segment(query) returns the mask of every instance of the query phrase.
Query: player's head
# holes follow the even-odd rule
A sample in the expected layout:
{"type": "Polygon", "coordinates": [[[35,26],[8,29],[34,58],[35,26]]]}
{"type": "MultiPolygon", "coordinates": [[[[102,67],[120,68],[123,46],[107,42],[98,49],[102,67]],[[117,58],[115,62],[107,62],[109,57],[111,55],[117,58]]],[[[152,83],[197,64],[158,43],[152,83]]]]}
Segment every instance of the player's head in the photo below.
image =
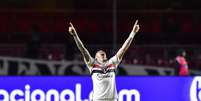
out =
{"type": "Polygon", "coordinates": [[[178,55],[181,56],[186,56],[186,51],[183,49],[179,49],[177,52],[178,55]]]}
{"type": "Polygon", "coordinates": [[[107,57],[105,51],[101,50],[100,50],[96,52],[95,58],[98,62],[102,63],[106,61],[107,61],[107,57]]]}

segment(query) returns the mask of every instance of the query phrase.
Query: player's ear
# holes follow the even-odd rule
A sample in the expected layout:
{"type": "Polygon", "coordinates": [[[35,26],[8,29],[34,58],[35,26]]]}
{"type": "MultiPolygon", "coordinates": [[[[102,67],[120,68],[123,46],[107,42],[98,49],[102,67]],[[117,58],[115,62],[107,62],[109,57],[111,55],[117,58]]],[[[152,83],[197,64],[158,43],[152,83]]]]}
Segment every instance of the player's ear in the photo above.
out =
{"type": "Polygon", "coordinates": [[[97,60],[97,55],[95,55],[95,60],[97,60]]]}

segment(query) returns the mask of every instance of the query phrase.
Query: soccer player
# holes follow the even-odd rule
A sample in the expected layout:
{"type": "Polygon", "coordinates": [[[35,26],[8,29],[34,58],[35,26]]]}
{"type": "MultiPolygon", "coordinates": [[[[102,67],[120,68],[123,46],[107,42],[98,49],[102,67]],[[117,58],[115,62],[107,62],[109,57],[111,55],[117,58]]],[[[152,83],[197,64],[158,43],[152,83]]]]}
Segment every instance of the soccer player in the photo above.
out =
{"type": "Polygon", "coordinates": [[[175,59],[176,64],[175,71],[176,76],[188,76],[189,74],[189,70],[188,63],[185,58],[186,54],[186,51],[182,49],[180,49],[177,51],[177,55],[175,59]]]}
{"type": "Polygon", "coordinates": [[[69,30],[69,32],[73,37],[76,43],[76,44],[80,51],[89,70],[90,71],[93,83],[93,95],[92,100],[95,101],[117,101],[118,96],[117,95],[116,85],[115,80],[115,72],[124,55],[124,54],[127,50],[132,42],[133,39],[136,34],[139,30],[140,28],[138,24],[138,20],[137,20],[134,25],[132,30],[129,36],[122,46],[118,51],[115,56],[111,57],[113,58],[108,59],[105,52],[102,50],[97,51],[95,55],[95,58],[92,58],[90,54],[87,49],[86,49],[78,36],[77,32],[72,23],[70,23],[69,30]]]}

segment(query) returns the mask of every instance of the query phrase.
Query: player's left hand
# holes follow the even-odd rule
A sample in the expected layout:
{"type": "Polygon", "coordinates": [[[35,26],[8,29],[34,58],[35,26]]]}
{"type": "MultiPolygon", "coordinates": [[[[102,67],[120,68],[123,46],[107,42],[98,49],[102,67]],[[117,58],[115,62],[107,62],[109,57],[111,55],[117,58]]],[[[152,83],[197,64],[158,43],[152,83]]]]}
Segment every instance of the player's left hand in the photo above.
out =
{"type": "Polygon", "coordinates": [[[138,32],[140,28],[138,22],[138,21],[137,19],[133,27],[132,32],[137,33],[138,32]]]}

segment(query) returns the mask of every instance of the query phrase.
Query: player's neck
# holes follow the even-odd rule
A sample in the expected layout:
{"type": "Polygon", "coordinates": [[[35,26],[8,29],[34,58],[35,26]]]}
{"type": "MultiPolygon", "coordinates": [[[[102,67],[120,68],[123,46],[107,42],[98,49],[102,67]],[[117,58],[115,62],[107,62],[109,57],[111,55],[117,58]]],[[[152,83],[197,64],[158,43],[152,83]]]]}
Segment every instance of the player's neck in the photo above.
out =
{"type": "Polygon", "coordinates": [[[102,64],[106,63],[107,60],[103,60],[103,61],[98,60],[97,59],[98,63],[102,64]]]}

